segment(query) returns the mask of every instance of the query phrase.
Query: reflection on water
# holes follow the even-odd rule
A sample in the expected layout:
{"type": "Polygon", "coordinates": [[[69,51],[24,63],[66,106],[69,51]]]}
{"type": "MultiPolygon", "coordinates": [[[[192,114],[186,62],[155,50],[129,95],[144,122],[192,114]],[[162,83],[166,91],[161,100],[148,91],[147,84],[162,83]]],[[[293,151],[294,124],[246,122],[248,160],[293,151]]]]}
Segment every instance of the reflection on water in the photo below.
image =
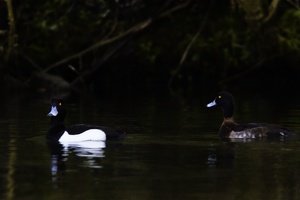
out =
{"type": "Polygon", "coordinates": [[[81,141],[83,142],[69,143],[68,142],[60,143],[61,142],[55,143],[51,142],[47,143],[50,150],[51,156],[51,168],[52,180],[55,185],[59,179],[61,174],[66,170],[66,166],[68,165],[68,161],[69,157],[75,154],[76,156],[84,158],[80,166],[89,168],[98,169],[102,168],[101,163],[98,159],[102,159],[105,157],[104,153],[104,149],[106,146],[105,141],[81,141]]]}
{"type": "Polygon", "coordinates": [[[13,199],[14,197],[15,188],[14,179],[15,170],[14,166],[16,161],[16,141],[15,139],[11,139],[9,142],[9,149],[8,164],[7,169],[8,167],[7,178],[7,195],[6,193],[7,199],[13,199]]]}
{"type": "MultiPolygon", "coordinates": [[[[212,97],[192,99],[188,101],[171,97],[152,97],[116,100],[99,98],[86,98],[70,105],[66,124],[89,123],[109,126],[125,130],[127,135],[124,139],[119,141],[46,144],[45,139],[45,134],[49,126],[49,121],[45,114],[48,110],[48,102],[36,99],[13,98],[15,101],[0,103],[0,162],[0,199],[129,199],[176,199],[230,199],[234,200],[253,199],[271,200],[278,199],[299,199],[300,181],[299,177],[300,171],[300,137],[287,138],[283,140],[221,140],[218,136],[218,130],[222,120],[221,110],[206,110],[205,105],[212,97]]],[[[287,104],[276,103],[268,104],[272,99],[259,99],[258,103],[248,98],[237,99],[237,120],[244,122],[273,122],[289,127],[296,132],[300,132],[300,107],[296,102],[286,107],[277,106],[287,104]]]]}

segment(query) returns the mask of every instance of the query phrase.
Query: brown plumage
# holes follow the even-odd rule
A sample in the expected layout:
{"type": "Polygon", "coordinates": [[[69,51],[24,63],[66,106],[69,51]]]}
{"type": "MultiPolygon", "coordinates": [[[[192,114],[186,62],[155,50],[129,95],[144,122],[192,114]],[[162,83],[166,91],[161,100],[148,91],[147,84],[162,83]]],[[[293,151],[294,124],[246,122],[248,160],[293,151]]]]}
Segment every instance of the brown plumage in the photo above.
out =
{"type": "Polygon", "coordinates": [[[284,137],[289,136],[294,134],[287,129],[283,127],[277,125],[261,123],[256,123],[240,124],[236,122],[233,117],[234,111],[234,100],[232,95],[228,92],[222,90],[217,96],[211,103],[207,104],[207,107],[218,106],[222,109],[224,115],[224,119],[219,131],[220,136],[226,138],[250,138],[273,137],[284,137]]]}

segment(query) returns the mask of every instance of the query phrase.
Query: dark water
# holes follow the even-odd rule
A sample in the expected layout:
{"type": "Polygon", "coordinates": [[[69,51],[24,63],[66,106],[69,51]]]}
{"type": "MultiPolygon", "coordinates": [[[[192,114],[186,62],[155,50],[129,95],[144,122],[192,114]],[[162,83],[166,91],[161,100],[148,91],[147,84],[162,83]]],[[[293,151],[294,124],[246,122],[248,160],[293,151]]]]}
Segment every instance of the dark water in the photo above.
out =
{"type": "MultiPolygon", "coordinates": [[[[239,141],[223,142],[216,134],[222,119],[221,112],[218,108],[206,109],[205,105],[212,100],[213,96],[196,97],[187,99],[172,96],[154,95],[144,95],[140,97],[121,97],[115,98],[85,97],[68,104],[69,112],[65,124],[83,123],[100,124],[118,128],[127,131],[127,137],[120,141],[109,141],[105,143],[93,144],[84,144],[77,146],[50,147],[45,143],[44,136],[48,128],[49,122],[46,115],[49,110],[49,103],[41,98],[32,98],[24,96],[7,96],[2,98],[0,108],[0,173],[0,199],[122,199],[126,200],[141,199],[249,199],[300,199],[300,138],[296,137],[281,141],[270,141],[266,140],[252,141],[239,141]]],[[[293,131],[300,132],[300,104],[297,97],[277,99],[273,96],[267,97],[260,95],[248,97],[242,94],[237,101],[236,118],[243,121],[252,122],[271,122],[280,124],[290,127],[293,131]]]]}

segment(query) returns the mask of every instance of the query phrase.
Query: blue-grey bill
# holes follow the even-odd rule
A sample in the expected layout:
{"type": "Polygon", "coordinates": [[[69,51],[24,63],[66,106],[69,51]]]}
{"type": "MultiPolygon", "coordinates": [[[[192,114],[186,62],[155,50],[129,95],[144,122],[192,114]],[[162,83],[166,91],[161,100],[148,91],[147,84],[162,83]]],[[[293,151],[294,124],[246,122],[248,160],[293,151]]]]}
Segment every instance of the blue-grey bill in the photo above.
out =
{"type": "Polygon", "coordinates": [[[206,107],[211,107],[216,106],[216,104],[215,100],[210,103],[206,105],[208,106],[206,107]]]}
{"type": "Polygon", "coordinates": [[[49,112],[47,116],[52,117],[53,116],[57,116],[58,112],[56,106],[52,106],[51,109],[51,111],[49,112]]]}

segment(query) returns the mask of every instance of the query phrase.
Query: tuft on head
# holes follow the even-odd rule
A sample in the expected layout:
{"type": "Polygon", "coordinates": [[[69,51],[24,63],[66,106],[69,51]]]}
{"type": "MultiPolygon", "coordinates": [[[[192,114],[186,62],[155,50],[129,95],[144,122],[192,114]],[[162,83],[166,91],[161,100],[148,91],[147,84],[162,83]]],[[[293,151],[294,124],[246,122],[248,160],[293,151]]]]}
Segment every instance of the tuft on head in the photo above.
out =
{"type": "Polygon", "coordinates": [[[50,102],[51,105],[54,106],[62,106],[64,104],[62,99],[58,98],[52,98],[50,102]]]}

